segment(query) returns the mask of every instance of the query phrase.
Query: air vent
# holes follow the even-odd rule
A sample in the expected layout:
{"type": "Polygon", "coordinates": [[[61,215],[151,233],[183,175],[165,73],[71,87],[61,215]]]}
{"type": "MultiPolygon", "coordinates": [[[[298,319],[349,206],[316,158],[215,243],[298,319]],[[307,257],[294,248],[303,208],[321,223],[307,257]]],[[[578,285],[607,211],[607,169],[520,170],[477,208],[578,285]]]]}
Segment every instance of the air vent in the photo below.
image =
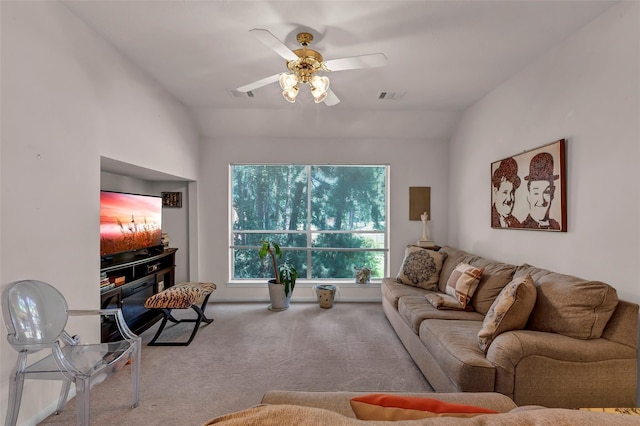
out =
{"type": "Polygon", "coordinates": [[[255,94],[251,91],[245,92],[241,92],[237,90],[233,89],[226,89],[227,93],[231,96],[237,98],[253,98],[255,94]]]}
{"type": "Polygon", "coordinates": [[[403,98],[406,93],[407,92],[399,92],[383,91],[379,93],[378,98],[380,100],[399,100],[403,98]]]}

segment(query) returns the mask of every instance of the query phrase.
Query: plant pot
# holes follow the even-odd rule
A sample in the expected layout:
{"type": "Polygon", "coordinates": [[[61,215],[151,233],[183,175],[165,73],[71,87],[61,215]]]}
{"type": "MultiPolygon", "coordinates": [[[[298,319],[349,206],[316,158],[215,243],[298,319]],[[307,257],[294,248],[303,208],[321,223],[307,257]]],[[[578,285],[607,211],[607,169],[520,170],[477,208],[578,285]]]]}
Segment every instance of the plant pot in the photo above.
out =
{"type": "Polygon", "coordinates": [[[313,287],[313,289],[318,299],[319,305],[322,308],[327,309],[332,308],[337,287],[334,285],[318,285],[313,287]]]}
{"type": "Polygon", "coordinates": [[[280,311],[288,309],[292,293],[288,295],[290,296],[285,296],[284,285],[280,284],[276,284],[275,280],[270,280],[268,284],[270,300],[271,304],[267,309],[274,311],[280,311]]]}

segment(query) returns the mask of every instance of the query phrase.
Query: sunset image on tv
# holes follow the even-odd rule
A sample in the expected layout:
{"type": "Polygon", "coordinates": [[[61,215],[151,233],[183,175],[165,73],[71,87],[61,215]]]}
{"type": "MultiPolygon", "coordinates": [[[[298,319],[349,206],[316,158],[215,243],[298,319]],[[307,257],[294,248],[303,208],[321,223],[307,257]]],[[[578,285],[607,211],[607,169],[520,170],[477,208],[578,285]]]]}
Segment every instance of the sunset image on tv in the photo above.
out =
{"type": "Polygon", "coordinates": [[[101,256],[117,253],[147,248],[161,244],[161,226],[162,202],[160,197],[102,191],[100,201],[100,248],[101,256]]]}

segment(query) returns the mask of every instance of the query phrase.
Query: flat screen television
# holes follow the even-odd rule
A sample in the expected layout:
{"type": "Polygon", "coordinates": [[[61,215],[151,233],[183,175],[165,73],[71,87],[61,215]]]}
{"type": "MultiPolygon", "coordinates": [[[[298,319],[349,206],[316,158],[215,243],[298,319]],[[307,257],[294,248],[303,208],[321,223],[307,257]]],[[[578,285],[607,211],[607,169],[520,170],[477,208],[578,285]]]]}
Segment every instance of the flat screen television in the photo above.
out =
{"type": "Polygon", "coordinates": [[[101,191],[100,198],[100,253],[103,258],[127,252],[135,252],[154,247],[161,246],[161,240],[162,200],[160,196],[145,195],[106,191],[101,191]]]}

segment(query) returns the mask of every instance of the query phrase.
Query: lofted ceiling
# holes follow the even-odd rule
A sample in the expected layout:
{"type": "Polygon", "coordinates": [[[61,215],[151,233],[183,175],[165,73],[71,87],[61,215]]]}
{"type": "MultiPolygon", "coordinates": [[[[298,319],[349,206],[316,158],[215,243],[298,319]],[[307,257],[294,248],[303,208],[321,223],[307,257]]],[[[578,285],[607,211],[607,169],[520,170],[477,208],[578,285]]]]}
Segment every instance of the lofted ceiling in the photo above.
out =
{"type": "Polygon", "coordinates": [[[610,1],[256,1],[83,1],[62,1],[75,14],[189,109],[202,136],[208,139],[231,137],[289,137],[316,134],[325,137],[365,137],[435,139],[448,140],[464,110],[615,3],[610,1]],[[298,48],[295,38],[303,30],[315,36],[311,47],[321,52],[325,60],[381,52],[388,57],[387,67],[330,72],[331,88],[341,101],[338,105],[315,104],[307,90],[302,90],[295,105],[284,101],[277,83],[253,91],[253,97],[240,96],[233,91],[243,85],[286,70],[285,61],[248,31],[254,28],[266,29],[292,49],[298,48]],[[388,92],[386,99],[379,99],[381,92],[388,92]]]}

